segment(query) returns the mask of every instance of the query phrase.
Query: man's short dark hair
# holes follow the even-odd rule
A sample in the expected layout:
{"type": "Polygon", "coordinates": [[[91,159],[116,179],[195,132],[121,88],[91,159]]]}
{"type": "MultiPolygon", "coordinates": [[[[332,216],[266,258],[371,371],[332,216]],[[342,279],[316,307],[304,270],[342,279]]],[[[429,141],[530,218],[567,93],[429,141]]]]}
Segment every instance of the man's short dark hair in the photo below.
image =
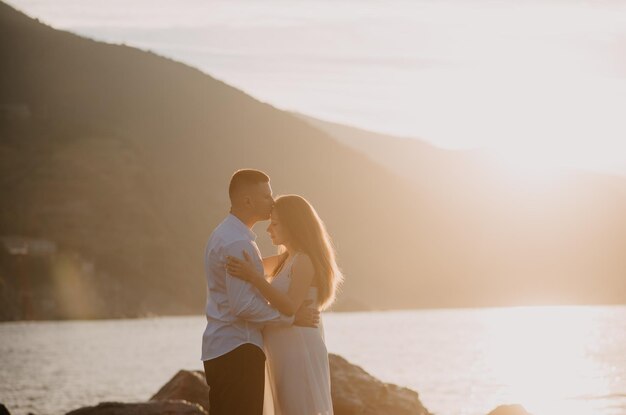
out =
{"type": "Polygon", "coordinates": [[[261,171],[252,169],[242,169],[235,172],[231,178],[229,186],[229,196],[232,202],[235,193],[239,189],[244,186],[249,185],[255,185],[261,183],[267,183],[271,180],[268,175],[261,171]]]}

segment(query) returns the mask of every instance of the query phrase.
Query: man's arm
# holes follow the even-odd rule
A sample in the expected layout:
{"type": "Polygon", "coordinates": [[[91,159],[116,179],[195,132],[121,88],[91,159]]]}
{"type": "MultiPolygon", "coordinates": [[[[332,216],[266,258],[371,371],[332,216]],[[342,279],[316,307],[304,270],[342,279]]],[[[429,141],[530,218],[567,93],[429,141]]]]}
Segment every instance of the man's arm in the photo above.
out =
{"type": "MultiPolygon", "coordinates": [[[[224,270],[226,274],[225,280],[226,288],[230,311],[239,318],[251,322],[263,324],[271,324],[288,326],[293,324],[294,318],[283,315],[273,308],[259,295],[251,284],[230,275],[224,270]]],[[[233,243],[225,247],[221,260],[225,267],[226,261],[226,256],[241,257],[243,250],[250,256],[260,272],[262,272],[261,260],[254,245],[250,241],[241,240],[233,243]]]]}
{"type": "Polygon", "coordinates": [[[287,292],[282,291],[271,284],[266,279],[258,270],[258,266],[247,253],[243,251],[244,260],[230,256],[228,257],[227,272],[243,280],[251,283],[275,309],[288,316],[296,315],[295,314],[305,299],[314,276],[315,270],[308,256],[304,254],[295,258],[291,271],[289,286],[287,292]]]}

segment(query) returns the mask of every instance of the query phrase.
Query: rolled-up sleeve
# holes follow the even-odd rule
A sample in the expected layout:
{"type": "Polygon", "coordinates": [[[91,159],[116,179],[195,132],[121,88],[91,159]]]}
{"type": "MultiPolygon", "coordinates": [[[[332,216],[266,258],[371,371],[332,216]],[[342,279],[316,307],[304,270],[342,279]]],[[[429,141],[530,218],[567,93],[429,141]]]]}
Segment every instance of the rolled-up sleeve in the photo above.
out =
{"type": "MultiPolygon", "coordinates": [[[[275,309],[271,307],[268,303],[254,287],[249,283],[226,273],[226,290],[230,311],[239,318],[247,321],[262,324],[282,325],[287,326],[293,324],[294,317],[289,317],[280,313],[275,309]]],[[[226,263],[226,256],[230,256],[242,259],[244,250],[249,255],[258,271],[262,273],[263,268],[259,254],[255,246],[249,241],[240,240],[232,243],[224,247],[222,260],[226,263]]]]}

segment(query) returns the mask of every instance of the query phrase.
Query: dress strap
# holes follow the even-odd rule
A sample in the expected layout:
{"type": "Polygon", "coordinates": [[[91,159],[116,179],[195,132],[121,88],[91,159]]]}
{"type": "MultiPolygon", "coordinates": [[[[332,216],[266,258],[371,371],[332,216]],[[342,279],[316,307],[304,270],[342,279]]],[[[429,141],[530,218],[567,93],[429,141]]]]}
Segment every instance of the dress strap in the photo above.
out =
{"type": "Polygon", "coordinates": [[[289,264],[289,268],[287,274],[288,277],[291,278],[293,265],[297,256],[298,256],[299,252],[296,252],[292,257],[289,264]]]}

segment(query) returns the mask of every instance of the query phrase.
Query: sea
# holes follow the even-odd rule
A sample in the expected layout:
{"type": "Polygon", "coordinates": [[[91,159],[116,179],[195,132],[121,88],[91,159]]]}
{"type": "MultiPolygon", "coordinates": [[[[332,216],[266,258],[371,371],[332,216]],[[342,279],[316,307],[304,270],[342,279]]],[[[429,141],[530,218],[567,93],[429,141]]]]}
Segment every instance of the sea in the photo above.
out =
{"type": "MultiPolygon", "coordinates": [[[[410,388],[418,392],[423,403],[433,413],[439,415],[485,415],[500,404],[519,403],[534,415],[626,415],[626,306],[555,306],[551,307],[533,307],[419,310],[339,313],[323,313],[323,323],[329,352],[339,354],[381,380],[410,388]]],[[[40,322],[9,322],[0,324],[0,399],[13,415],[59,415],[71,410],[105,401],[139,402],[147,400],[180,369],[201,370],[201,338],[205,323],[203,316],[116,320],[40,322]]]]}

